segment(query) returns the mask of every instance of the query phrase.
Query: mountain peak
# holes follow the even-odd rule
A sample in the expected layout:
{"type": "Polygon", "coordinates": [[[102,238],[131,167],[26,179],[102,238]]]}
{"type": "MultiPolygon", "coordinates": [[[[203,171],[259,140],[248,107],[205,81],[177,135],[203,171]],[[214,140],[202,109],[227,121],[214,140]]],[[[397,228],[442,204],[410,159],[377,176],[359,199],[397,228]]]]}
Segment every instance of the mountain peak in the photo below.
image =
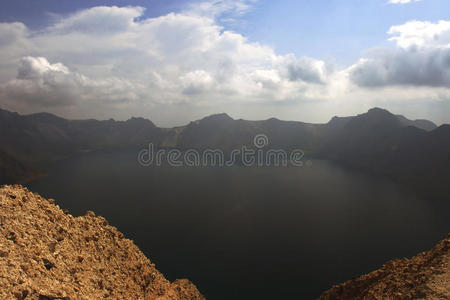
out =
{"type": "Polygon", "coordinates": [[[432,134],[435,136],[441,135],[447,138],[448,139],[449,134],[450,136],[450,124],[443,124],[432,131],[432,134]]]}
{"type": "Polygon", "coordinates": [[[206,117],[200,120],[201,121],[206,121],[223,122],[231,121],[235,120],[228,115],[229,114],[224,113],[220,113],[218,114],[214,114],[206,117]]]}
{"type": "Polygon", "coordinates": [[[281,121],[277,118],[273,117],[268,119],[265,121],[272,122],[279,122],[281,121]]]}
{"type": "Polygon", "coordinates": [[[375,107],[368,110],[367,114],[372,115],[393,115],[392,113],[385,109],[377,107],[375,107]]]}
{"type": "Polygon", "coordinates": [[[28,115],[25,115],[25,117],[27,117],[31,119],[47,122],[63,122],[68,121],[65,119],[50,113],[46,112],[39,112],[41,113],[36,113],[28,115]]]}
{"type": "Polygon", "coordinates": [[[368,130],[375,132],[388,132],[393,129],[403,127],[400,121],[395,115],[384,109],[376,107],[371,109],[366,113],[361,114],[354,117],[349,120],[345,125],[346,128],[350,128],[355,131],[364,132],[368,130]]]}
{"type": "Polygon", "coordinates": [[[343,117],[335,116],[326,124],[336,126],[341,126],[346,124],[353,118],[354,118],[353,116],[343,117]]]}
{"type": "Polygon", "coordinates": [[[377,107],[373,107],[375,108],[370,109],[367,113],[359,116],[365,116],[374,121],[384,121],[382,122],[392,121],[397,124],[401,127],[413,126],[426,131],[430,131],[438,127],[433,122],[426,120],[418,119],[420,120],[411,120],[402,115],[395,115],[388,111],[388,110],[377,107]]]}
{"type": "Polygon", "coordinates": [[[126,121],[126,123],[131,124],[145,125],[149,125],[153,127],[156,127],[152,121],[148,119],[140,117],[132,117],[126,121]]]}

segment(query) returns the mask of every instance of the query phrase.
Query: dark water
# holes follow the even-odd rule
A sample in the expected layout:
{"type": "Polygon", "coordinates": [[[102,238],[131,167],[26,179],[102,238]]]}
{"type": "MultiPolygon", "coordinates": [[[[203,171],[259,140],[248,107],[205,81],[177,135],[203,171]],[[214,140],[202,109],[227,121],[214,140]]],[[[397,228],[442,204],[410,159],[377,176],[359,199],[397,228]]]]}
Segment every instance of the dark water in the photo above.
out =
{"type": "Polygon", "coordinates": [[[450,228],[442,209],[430,206],[428,202],[390,181],[344,169],[325,161],[313,161],[311,166],[299,168],[247,168],[243,167],[215,168],[140,167],[136,160],[137,151],[125,151],[118,153],[96,153],[59,162],[48,168],[49,177],[29,185],[30,189],[45,196],[57,199],[57,203],[77,216],[90,209],[105,217],[143,250],[169,279],[190,278],[209,299],[312,299],[333,285],[370,271],[392,258],[410,256],[433,246],[450,228]]]}

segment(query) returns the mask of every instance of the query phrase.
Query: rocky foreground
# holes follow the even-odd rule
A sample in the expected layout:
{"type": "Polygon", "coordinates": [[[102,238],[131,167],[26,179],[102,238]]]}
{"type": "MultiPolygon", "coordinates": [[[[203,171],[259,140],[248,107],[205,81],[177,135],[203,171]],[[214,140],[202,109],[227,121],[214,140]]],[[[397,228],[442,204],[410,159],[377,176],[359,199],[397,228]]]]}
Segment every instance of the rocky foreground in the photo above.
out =
{"type": "MultiPolygon", "coordinates": [[[[60,209],[52,199],[47,200],[19,185],[0,187],[0,299],[36,299],[40,300],[75,299],[124,299],[163,300],[190,300],[205,299],[191,282],[185,279],[170,283],[145,256],[132,241],[127,239],[114,227],[110,226],[104,218],[89,212],[84,216],[75,217],[60,209]]],[[[450,299],[450,234],[431,250],[420,254],[410,259],[400,259],[389,262],[380,269],[368,274],[333,287],[322,295],[319,299],[450,299]]]]}
{"type": "Polygon", "coordinates": [[[187,280],[183,279],[171,283],[160,273],[131,240],[126,239],[115,227],[109,225],[105,219],[89,211],[85,216],[75,217],[60,209],[51,199],[47,200],[21,186],[16,185],[0,187],[0,299],[37,299],[41,300],[58,299],[116,299],[177,300],[204,299],[195,286],[187,280]]]}
{"type": "Polygon", "coordinates": [[[410,259],[403,258],[391,261],[383,265],[381,269],[377,270],[353,280],[334,286],[319,298],[323,300],[334,299],[441,299],[445,300],[450,299],[450,234],[445,239],[438,243],[432,250],[421,253],[410,259]]]}

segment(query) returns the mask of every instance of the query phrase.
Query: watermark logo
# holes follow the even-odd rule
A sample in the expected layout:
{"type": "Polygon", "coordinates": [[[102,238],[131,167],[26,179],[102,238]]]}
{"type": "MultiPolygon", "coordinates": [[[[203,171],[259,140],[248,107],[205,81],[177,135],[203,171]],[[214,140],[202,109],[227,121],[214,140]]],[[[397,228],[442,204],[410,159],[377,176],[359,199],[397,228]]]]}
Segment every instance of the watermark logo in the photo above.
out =
{"type": "MultiPolygon", "coordinates": [[[[137,158],[140,165],[148,167],[152,165],[159,166],[167,164],[173,167],[202,167],[215,166],[222,167],[243,166],[250,167],[257,166],[261,167],[274,166],[289,166],[300,167],[304,165],[303,159],[305,153],[299,149],[295,149],[289,152],[283,149],[269,149],[269,138],[264,134],[257,134],[253,139],[253,147],[242,146],[241,148],[233,149],[227,152],[221,149],[205,149],[201,150],[193,149],[182,150],[176,149],[157,149],[151,142],[147,148],[140,151],[137,158]]],[[[311,161],[306,161],[306,165],[311,165],[311,161]]]]}
{"type": "Polygon", "coordinates": [[[264,134],[259,134],[255,136],[253,140],[255,146],[260,149],[266,147],[264,146],[268,146],[269,142],[269,141],[268,137],[264,134]]]}

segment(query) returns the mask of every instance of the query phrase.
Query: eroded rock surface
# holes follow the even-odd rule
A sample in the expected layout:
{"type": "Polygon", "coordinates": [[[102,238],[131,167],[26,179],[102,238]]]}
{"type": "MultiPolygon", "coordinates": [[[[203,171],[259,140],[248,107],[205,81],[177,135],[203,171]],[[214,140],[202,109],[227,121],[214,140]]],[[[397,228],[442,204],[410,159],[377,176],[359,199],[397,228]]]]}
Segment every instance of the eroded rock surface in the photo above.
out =
{"type": "Polygon", "coordinates": [[[187,280],[183,279],[170,283],[155,267],[131,240],[127,239],[114,227],[109,225],[103,217],[96,216],[93,212],[88,212],[85,216],[75,217],[60,209],[52,199],[47,200],[19,185],[0,187],[0,299],[102,299],[191,300],[204,299],[195,286],[187,280]]]}
{"type": "Polygon", "coordinates": [[[432,250],[421,253],[414,257],[409,259],[406,258],[394,260],[387,263],[377,270],[353,280],[334,286],[323,294],[319,299],[426,299],[450,299],[450,234],[445,239],[438,243],[432,250]]]}

